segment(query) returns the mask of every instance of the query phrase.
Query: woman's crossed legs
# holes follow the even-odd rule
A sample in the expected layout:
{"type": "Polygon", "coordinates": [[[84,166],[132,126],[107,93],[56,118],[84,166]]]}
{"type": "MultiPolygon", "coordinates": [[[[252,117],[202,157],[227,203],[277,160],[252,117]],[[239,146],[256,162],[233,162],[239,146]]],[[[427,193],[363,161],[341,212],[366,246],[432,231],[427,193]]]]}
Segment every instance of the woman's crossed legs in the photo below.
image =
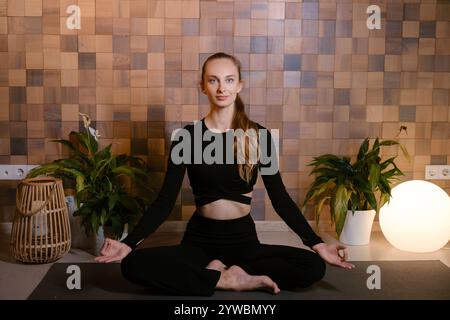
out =
{"type": "Polygon", "coordinates": [[[326,267],[324,262],[318,255],[311,251],[293,247],[277,245],[257,244],[216,250],[203,248],[183,243],[178,245],[149,248],[133,251],[122,262],[121,266],[124,277],[134,283],[160,290],[165,293],[179,295],[212,295],[216,289],[242,291],[262,289],[276,294],[282,289],[290,290],[299,287],[307,287],[320,280],[324,276],[326,267]]]}

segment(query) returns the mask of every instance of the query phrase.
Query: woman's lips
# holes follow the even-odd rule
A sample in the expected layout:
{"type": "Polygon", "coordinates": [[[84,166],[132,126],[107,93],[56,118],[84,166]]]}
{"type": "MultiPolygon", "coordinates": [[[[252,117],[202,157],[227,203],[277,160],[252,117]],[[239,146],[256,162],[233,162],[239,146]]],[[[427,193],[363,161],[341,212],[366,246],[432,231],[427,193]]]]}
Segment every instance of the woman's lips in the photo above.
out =
{"type": "Polygon", "coordinates": [[[216,96],[216,99],[220,101],[223,101],[227,99],[229,97],[227,96],[216,96]]]}

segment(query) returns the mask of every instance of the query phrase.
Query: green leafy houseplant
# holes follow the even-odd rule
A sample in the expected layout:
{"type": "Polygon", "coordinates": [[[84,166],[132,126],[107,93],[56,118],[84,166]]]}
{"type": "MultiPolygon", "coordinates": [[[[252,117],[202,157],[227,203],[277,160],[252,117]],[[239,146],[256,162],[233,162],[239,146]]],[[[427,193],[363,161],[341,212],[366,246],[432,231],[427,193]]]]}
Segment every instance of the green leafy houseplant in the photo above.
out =
{"type": "Polygon", "coordinates": [[[118,239],[123,233],[126,223],[130,231],[135,225],[139,217],[143,212],[148,201],[148,182],[149,176],[147,166],[142,159],[125,154],[113,155],[111,151],[111,144],[98,151],[98,132],[89,126],[91,121],[88,116],[80,113],[83,118],[86,132],[76,132],[72,131],[69,135],[69,140],[52,140],[69,148],[70,152],[69,157],[51,162],[35,168],[29,173],[27,177],[34,177],[45,174],[61,178],[76,189],[75,196],[76,210],[73,216],[80,216],[87,235],[97,234],[100,226],[107,226],[111,227],[112,236],[118,239]],[[137,186],[143,195],[136,194],[126,189],[127,177],[132,187],[137,186]]]}
{"type": "Polygon", "coordinates": [[[307,193],[303,205],[303,209],[309,201],[315,200],[314,213],[316,222],[318,224],[322,207],[326,202],[330,204],[331,222],[335,224],[335,228],[338,235],[342,232],[348,209],[354,214],[355,210],[375,210],[378,214],[380,208],[390,199],[392,182],[404,173],[396,165],[394,161],[396,157],[392,157],[382,162],[380,155],[381,146],[388,146],[399,145],[404,155],[408,157],[406,149],[396,141],[390,140],[379,141],[377,137],[370,149],[369,137],[361,143],[355,162],[351,163],[350,157],[346,156],[341,157],[331,154],[325,154],[314,158],[308,165],[314,167],[310,174],[317,174],[307,193]]]}

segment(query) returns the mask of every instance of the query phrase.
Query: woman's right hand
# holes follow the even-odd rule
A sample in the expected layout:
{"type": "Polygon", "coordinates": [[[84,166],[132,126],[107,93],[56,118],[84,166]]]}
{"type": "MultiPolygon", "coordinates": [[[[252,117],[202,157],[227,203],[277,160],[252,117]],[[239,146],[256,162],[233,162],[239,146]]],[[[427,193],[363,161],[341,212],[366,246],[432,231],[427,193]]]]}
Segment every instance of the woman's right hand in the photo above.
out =
{"type": "Polygon", "coordinates": [[[119,241],[108,238],[106,238],[103,246],[100,252],[100,256],[96,257],[95,260],[97,262],[104,263],[108,263],[112,262],[119,261],[119,262],[129,254],[133,250],[129,246],[119,241]]]}

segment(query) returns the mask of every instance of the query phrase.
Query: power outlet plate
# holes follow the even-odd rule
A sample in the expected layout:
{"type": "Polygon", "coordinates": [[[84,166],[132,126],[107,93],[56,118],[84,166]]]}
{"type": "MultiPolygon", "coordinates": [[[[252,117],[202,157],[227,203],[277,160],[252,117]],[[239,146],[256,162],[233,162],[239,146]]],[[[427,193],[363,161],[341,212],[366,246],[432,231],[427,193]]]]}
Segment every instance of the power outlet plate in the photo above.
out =
{"type": "Polygon", "coordinates": [[[450,180],[450,165],[426,165],[425,168],[425,179],[428,180],[450,180]]]}
{"type": "Polygon", "coordinates": [[[25,178],[30,170],[38,166],[39,165],[0,165],[0,180],[21,180],[25,178]]]}

